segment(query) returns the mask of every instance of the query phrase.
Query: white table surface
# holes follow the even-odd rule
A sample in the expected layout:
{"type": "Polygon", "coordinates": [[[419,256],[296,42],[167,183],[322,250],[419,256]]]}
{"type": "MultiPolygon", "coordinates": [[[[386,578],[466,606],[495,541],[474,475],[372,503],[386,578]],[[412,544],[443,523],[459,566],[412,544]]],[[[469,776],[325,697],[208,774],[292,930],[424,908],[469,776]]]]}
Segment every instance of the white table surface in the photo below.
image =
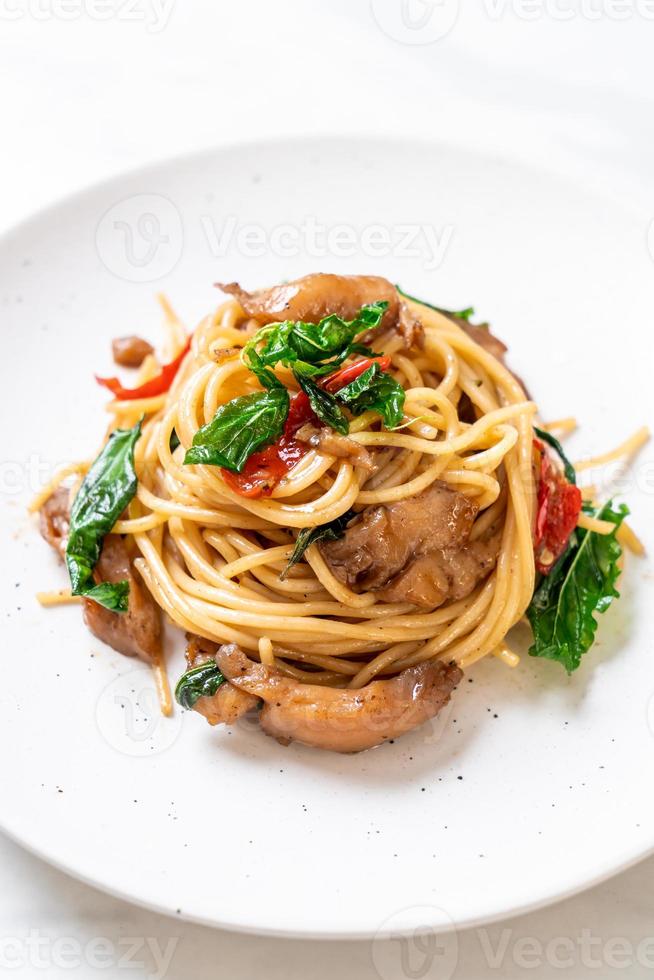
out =
{"type": "MultiPolygon", "coordinates": [[[[401,20],[402,0],[274,0],[0,0],[0,120],[3,144],[0,156],[0,230],[62,195],[120,171],[162,157],[238,139],[310,133],[374,133],[426,137],[475,146],[561,172],[623,200],[642,219],[644,237],[654,214],[653,58],[654,2],[645,0],[406,0],[407,28],[401,20]]],[[[50,868],[0,836],[0,969],[18,977],[140,977],[316,980],[445,976],[436,946],[275,940],[219,932],[159,916],[108,897],[50,868]]],[[[654,970],[653,858],[598,887],[551,908],[456,936],[455,977],[555,977],[567,966],[576,977],[618,975],[641,978],[654,970]]]]}

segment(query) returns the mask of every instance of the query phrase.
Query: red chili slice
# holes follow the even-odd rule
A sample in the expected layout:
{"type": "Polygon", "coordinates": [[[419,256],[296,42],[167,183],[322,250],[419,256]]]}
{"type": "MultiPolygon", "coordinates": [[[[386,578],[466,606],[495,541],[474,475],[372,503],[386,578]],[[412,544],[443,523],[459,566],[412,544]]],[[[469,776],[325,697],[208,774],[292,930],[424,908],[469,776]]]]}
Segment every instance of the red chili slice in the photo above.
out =
{"type": "Polygon", "coordinates": [[[323,379],[322,386],[329,392],[333,394],[357,378],[376,363],[379,364],[381,370],[386,371],[390,367],[391,359],[387,354],[379,357],[369,358],[365,358],[335,372],[323,379]]]}
{"type": "Polygon", "coordinates": [[[568,482],[560,471],[556,469],[542,442],[534,439],[534,445],[540,455],[540,464],[534,544],[537,570],[546,576],[566,547],[571,534],[577,525],[582,503],[581,492],[577,486],[568,482]]]}
{"type": "Polygon", "coordinates": [[[235,473],[224,468],[221,469],[221,475],[230,488],[241,495],[252,499],[264,496],[269,496],[280,481],[306,454],[310,450],[308,446],[294,438],[296,432],[308,421],[318,421],[311,408],[308,397],[303,391],[291,396],[289,411],[282,436],[272,445],[251,455],[241,473],[235,473]]]}
{"type": "Polygon", "coordinates": [[[96,375],[96,381],[110,391],[118,400],[130,400],[153,397],[164,393],[169,390],[182,362],[190,348],[192,336],[190,334],[184,347],[178,356],[171,362],[162,366],[160,373],[145,383],[135,388],[124,388],[117,377],[103,378],[96,375]]]}

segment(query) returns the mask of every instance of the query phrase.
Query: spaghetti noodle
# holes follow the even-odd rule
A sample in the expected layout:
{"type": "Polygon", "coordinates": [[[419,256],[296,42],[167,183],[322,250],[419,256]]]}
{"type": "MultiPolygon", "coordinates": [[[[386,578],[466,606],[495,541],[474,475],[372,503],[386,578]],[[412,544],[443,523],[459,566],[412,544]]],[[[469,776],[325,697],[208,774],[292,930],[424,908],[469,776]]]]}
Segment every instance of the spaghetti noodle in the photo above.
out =
{"type": "MultiPolygon", "coordinates": [[[[229,489],[213,467],[184,467],[183,456],[197,430],[212,419],[218,407],[233,397],[255,389],[256,381],[238,356],[216,366],[211,350],[243,347],[257,326],[246,322],[237,303],[230,300],[196,330],[191,353],[160,413],[147,424],[135,457],[140,489],[120,532],[133,533],[141,555],[135,564],[156,600],[178,626],[218,642],[236,642],[247,652],[256,653],[262,636],[272,640],[276,665],[283,670],[296,663],[317,668],[309,674],[313,683],[338,675],[358,688],[380,673],[387,675],[436,656],[467,666],[494,649],[525,612],[534,588],[532,438],[532,419],[536,410],[510,372],[442,314],[416,305],[425,330],[424,351],[410,359],[400,352],[400,338],[380,335],[373,346],[391,355],[396,375],[406,389],[405,414],[422,420],[410,422],[401,433],[382,431],[373,413],[357,418],[350,427],[352,441],[382,451],[387,462],[379,468],[370,490],[351,463],[311,450],[268,499],[250,500],[229,489]],[[504,512],[504,533],[497,564],[488,581],[464,601],[429,614],[417,613],[407,604],[376,603],[374,595],[357,595],[335,578],[315,545],[309,549],[304,565],[292,569],[284,581],[279,579],[293,546],[293,530],[323,525],[359,506],[400,501],[423,490],[438,479],[477,501],[480,526],[491,506],[504,512]],[[460,421],[457,409],[464,392],[482,414],[473,426],[460,421]],[[170,452],[172,430],[176,431],[182,445],[170,452]]],[[[128,419],[121,404],[120,424],[128,423],[141,408],[129,406],[128,419]]]]}
{"type": "MultiPolygon", "coordinates": [[[[282,317],[261,303],[265,316],[254,316],[235,286],[234,295],[200,323],[169,390],[151,397],[113,400],[107,407],[112,414],[111,431],[132,427],[145,417],[132,456],[138,485],[125,513],[112,526],[113,533],[127,536],[136,548],[133,564],[154,600],[176,626],[212,645],[238,645],[249,666],[298,684],[354,693],[436,662],[464,669],[491,653],[512,667],[519,661],[504,639],[531,606],[539,578],[562,563],[575,523],[582,535],[615,537],[616,522],[603,512],[583,513],[581,493],[574,487],[576,511],[560,542],[545,527],[538,574],[534,541],[541,523],[562,507],[559,491],[565,482],[549,449],[534,450],[536,406],[497,351],[460,317],[403,296],[400,310],[421,332],[410,338],[385,316],[367,340],[369,373],[387,375],[403,392],[402,418],[392,428],[382,423],[379,406],[347,415],[347,453],[335,441],[306,439],[298,453],[297,429],[286,440],[294,452],[269,484],[248,483],[235,469],[188,461],[189,452],[227,404],[261,392],[264,373],[253,370],[262,324],[277,323],[282,317]],[[380,588],[359,588],[337,568],[316,529],[337,527],[341,537],[365,518],[417,499],[424,500],[436,489],[471,508],[466,547],[495,538],[493,557],[464,593],[451,589],[443,601],[429,609],[380,588]],[[295,560],[303,534],[309,545],[295,560]]],[[[292,407],[309,387],[289,361],[279,360],[270,382],[289,391],[292,407]]],[[[169,343],[164,356],[173,363],[188,341],[170,305],[165,303],[169,343]]],[[[337,374],[359,377],[364,363],[356,350],[340,358],[347,366],[322,382],[321,391],[338,392],[337,374]]],[[[149,355],[139,379],[158,378],[158,368],[149,355]]],[[[158,685],[167,708],[170,694],[157,657],[158,685]]],[[[565,419],[548,427],[565,432],[575,427],[575,420],[565,419]]],[[[336,295],[323,313],[342,312],[342,297],[336,295]]],[[[632,452],[646,438],[642,431],[623,447],[632,452]]],[[[625,526],[619,534],[627,544],[638,540],[625,526]]],[[[208,660],[206,655],[190,665],[196,674],[208,660]]],[[[271,465],[272,456],[263,447],[261,467],[271,465]]],[[[247,690],[253,696],[263,674],[247,690]]],[[[86,473],[87,464],[66,472],[86,473]]]]}

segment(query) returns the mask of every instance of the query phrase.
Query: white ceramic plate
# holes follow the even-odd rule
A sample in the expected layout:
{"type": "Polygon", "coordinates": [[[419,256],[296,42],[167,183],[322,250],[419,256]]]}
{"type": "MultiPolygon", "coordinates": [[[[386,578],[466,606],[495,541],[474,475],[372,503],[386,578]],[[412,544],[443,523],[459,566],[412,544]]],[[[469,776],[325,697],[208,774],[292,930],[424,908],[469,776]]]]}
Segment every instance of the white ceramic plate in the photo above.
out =
{"type": "MultiPolygon", "coordinates": [[[[386,274],[414,294],[454,307],[474,303],[511,347],[511,359],[550,418],[576,414],[584,426],[572,443],[573,455],[604,450],[652,417],[651,286],[654,271],[643,225],[612,204],[548,176],[447,147],[371,141],[314,141],[240,146],[163,164],[86,191],[16,228],[0,245],[3,416],[2,491],[4,634],[0,666],[1,826],[24,845],[73,874],[127,899],[204,923],[271,934],[358,937],[430,925],[438,929],[479,923],[554,900],[612,874],[654,847],[651,708],[654,654],[651,629],[653,578],[648,561],[628,560],[621,601],[603,618],[597,646],[572,680],[556,664],[525,659],[513,673],[496,661],[480,663],[436,724],[362,756],[340,757],[297,747],[281,748],[249,722],[216,732],[194,714],[159,720],[148,670],[104,647],[85,631],[78,607],[41,610],[33,593],[65,584],[64,573],[25,514],[24,503],[57,463],[91,454],[104,427],[103,396],[91,375],[111,369],[108,341],[117,334],[136,332],[158,339],[159,317],[152,294],[163,288],[191,326],[217,299],[212,281],[236,278],[251,288],[318,269],[386,274]]],[[[652,457],[642,454],[625,488],[638,531],[651,540],[652,457]]],[[[182,670],[181,642],[170,639],[171,677],[182,670]]]]}

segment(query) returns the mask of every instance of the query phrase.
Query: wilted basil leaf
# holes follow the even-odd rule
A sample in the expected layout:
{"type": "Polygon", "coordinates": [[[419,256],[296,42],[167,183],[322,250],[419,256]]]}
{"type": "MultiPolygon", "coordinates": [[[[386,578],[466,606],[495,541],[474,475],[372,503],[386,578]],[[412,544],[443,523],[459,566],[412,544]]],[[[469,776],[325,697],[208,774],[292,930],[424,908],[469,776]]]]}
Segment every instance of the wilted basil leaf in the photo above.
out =
{"type": "Polygon", "coordinates": [[[221,406],[212,420],[197,431],[193,439],[192,445],[185,455],[184,464],[201,464],[221,466],[234,472],[241,472],[250,456],[257,450],[274,442],[281,435],[289,410],[289,393],[282,385],[267,391],[240,396],[221,406]]]}
{"type": "Polygon", "coordinates": [[[316,324],[299,321],[288,321],[263,327],[245,347],[243,357],[248,367],[254,371],[279,363],[292,367],[303,361],[303,374],[318,373],[310,370],[309,365],[321,365],[321,373],[326,373],[339,365],[340,361],[331,361],[334,357],[346,358],[357,335],[379,325],[388,306],[386,300],[362,306],[354,320],[346,321],[334,314],[325,317],[316,324]],[[330,359],[329,365],[322,364],[330,359]]]}
{"type": "Polygon", "coordinates": [[[294,372],[295,378],[308,397],[312,409],[319,419],[336,431],[344,435],[349,432],[348,420],[332,394],[320,387],[311,379],[294,372]]]}
{"type": "Polygon", "coordinates": [[[279,578],[284,580],[291,568],[300,561],[308,548],[313,544],[323,540],[336,540],[342,537],[348,524],[356,515],[353,510],[349,510],[345,514],[326,524],[311,528],[302,529],[298,535],[294,549],[286,567],[279,578]]]}
{"type": "Polygon", "coordinates": [[[528,652],[533,656],[559,661],[569,673],[578,668],[582,656],[593,644],[597,627],[595,614],[604,612],[619,593],[614,586],[620,574],[618,562],[623,551],[615,535],[629,510],[623,505],[615,509],[610,502],[592,512],[595,517],[614,523],[616,529],[607,535],[579,529],[574,532],[567,550],[548,574],[539,583],[527,612],[535,641],[528,652]]]}
{"type": "Polygon", "coordinates": [[[381,370],[377,362],[357,378],[338,391],[337,396],[356,416],[368,410],[374,410],[380,414],[387,429],[392,429],[399,425],[402,419],[405,399],[404,389],[391,375],[381,370]]]}
{"type": "Polygon", "coordinates": [[[266,367],[262,359],[254,346],[248,345],[243,349],[243,358],[246,365],[255,375],[263,387],[269,389],[284,387],[273,372],[266,367]]]}
{"type": "Polygon", "coordinates": [[[111,530],[136,493],[137,479],[134,467],[134,446],[141,433],[142,419],[131,430],[117,430],[111,434],[107,443],[84,478],[71,508],[70,528],[66,551],[66,562],[70,578],[72,594],[84,596],[115,612],[126,612],[128,607],[129,585],[127,581],[94,584],[93,571],[99,559],[104,538],[111,530]]]}
{"type": "Polygon", "coordinates": [[[188,710],[192,710],[198,700],[202,697],[212,697],[226,680],[214,660],[210,660],[186,671],[180,678],[175,689],[175,698],[182,707],[188,710]]]}

